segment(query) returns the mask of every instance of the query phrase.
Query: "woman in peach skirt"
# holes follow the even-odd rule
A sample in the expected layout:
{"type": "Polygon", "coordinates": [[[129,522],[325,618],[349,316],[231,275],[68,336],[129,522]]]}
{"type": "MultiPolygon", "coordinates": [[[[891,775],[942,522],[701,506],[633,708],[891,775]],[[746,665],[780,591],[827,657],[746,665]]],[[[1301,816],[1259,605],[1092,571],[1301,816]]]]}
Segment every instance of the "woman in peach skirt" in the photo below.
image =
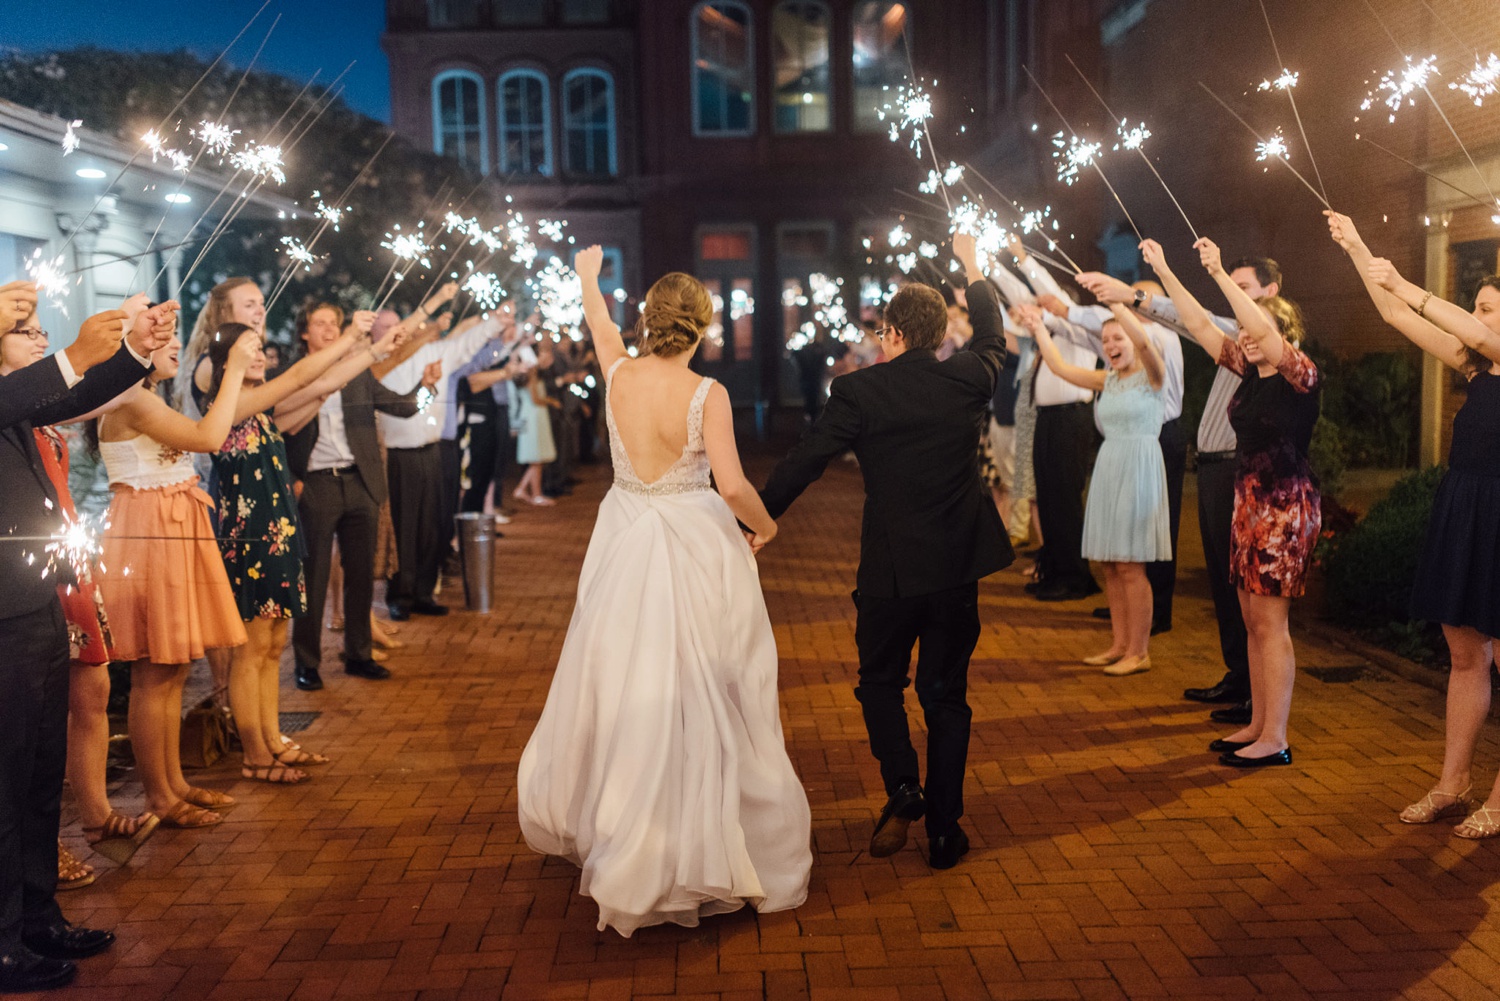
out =
{"type": "MultiPolygon", "coordinates": [[[[190,786],[182,774],[179,748],[183,691],[190,664],[212,647],[237,647],[247,639],[209,517],[212,501],[200,487],[190,453],[216,451],[227,437],[242,378],[225,387],[225,405],[196,422],[170,408],[154,391],[155,385],[176,375],[180,345],[175,339],[152,356],[154,367],[145,388],[98,422],[99,445],[113,493],[98,582],[110,621],[116,658],[133,663],[129,723],[132,746],[150,809],[167,826],[194,828],[216,825],[223,818],[215,811],[234,804],[226,794],[190,786]]],[[[237,345],[228,363],[241,377],[259,351],[260,335],[250,332],[237,345]]]]}

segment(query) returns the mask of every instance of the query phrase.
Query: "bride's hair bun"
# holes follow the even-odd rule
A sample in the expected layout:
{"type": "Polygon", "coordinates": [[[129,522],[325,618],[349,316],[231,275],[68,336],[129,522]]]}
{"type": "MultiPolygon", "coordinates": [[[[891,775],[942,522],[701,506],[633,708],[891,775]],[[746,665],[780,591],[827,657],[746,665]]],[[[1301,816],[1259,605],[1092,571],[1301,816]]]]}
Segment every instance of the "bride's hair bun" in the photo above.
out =
{"type": "Polygon", "coordinates": [[[702,283],[692,276],[678,271],[664,276],[655,283],[647,294],[641,316],[641,322],[645,335],[644,352],[663,357],[672,357],[693,349],[697,345],[713,318],[714,308],[711,295],[702,283]]]}

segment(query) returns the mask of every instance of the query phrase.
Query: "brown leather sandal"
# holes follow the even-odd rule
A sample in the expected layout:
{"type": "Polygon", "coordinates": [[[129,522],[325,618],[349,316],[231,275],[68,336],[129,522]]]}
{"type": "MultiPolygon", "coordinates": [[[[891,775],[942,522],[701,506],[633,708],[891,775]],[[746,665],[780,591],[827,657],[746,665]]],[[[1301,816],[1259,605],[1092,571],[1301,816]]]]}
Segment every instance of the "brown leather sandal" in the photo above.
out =
{"type": "Polygon", "coordinates": [[[199,829],[214,826],[222,823],[223,819],[218,813],[200,808],[183,799],[160,817],[160,824],[179,829],[199,829]]]}
{"type": "Polygon", "coordinates": [[[58,845],[58,870],[57,891],[80,889],[93,883],[97,878],[93,867],[75,857],[59,840],[58,845]]]}
{"type": "Polygon", "coordinates": [[[299,784],[309,778],[308,774],[279,762],[268,765],[257,765],[247,762],[242,762],[241,774],[242,778],[274,785],[294,785],[299,784]]]}
{"type": "Polygon", "coordinates": [[[218,811],[229,809],[236,804],[234,798],[224,793],[200,787],[190,787],[187,793],[183,798],[186,802],[203,809],[218,811]]]}
{"type": "Polygon", "coordinates": [[[97,827],[84,827],[82,831],[91,849],[118,865],[125,865],[160,823],[159,818],[149,812],[133,819],[116,812],[111,812],[104,823],[97,827]]]}

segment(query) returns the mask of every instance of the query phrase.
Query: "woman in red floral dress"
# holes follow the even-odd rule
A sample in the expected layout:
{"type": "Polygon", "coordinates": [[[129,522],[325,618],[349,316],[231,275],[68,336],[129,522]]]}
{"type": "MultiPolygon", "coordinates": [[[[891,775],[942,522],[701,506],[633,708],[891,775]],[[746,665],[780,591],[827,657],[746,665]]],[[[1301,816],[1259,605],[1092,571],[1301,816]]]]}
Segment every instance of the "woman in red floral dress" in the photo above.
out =
{"type": "Polygon", "coordinates": [[[1249,635],[1252,719],[1241,731],[1209,744],[1223,764],[1244,768],[1292,764],[1287,728],[1295,676],[1295,655],[1289,629],[1290,600],[1302,594],[1321,525],[1321,497],[1307,457],[1319,412],[1321,381],[1316,365],[1298,349],[1304,332],[1299,309],[1278,295],[1255,300],[1232,282],[1212,241],[1200,239],[1195,245],[1203,265],[1227,297],[1241,326],[1238,341],[1225,336],[1167,266],[1160,245],[1144,240],[1141,252],[1162,280],[1188,332],[1221,365],[1242,378],[1228,411],[1239,444],[1229,566],[1249,635]]]}

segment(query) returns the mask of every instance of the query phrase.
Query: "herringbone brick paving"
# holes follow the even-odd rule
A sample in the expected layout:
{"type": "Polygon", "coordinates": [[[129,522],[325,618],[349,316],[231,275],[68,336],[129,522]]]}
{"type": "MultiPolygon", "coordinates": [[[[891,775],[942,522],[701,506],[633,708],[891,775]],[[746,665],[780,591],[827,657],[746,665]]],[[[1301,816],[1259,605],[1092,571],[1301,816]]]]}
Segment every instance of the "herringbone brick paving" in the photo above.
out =
{"type": "MultiPolygon", "coordinates": [[[[222,827],[200,833],[160,830],[124,871],[112,871],[63,901],[73,920],[118,929],[112,952],[83,962],[78,984],[58,997],[150,1001],[160,998],[262,999],[675,998],[900,1001],[983,998],[1491,998],[1500,994],[1500,922],[1491,917],[1500,844],[1460,842],[1446,826],[1404,827],[1395,813],[1432,783],[1441,749],[1441,695],[1375,672],[1343,685],[1301,676],[1293,716],[1294,767],[1244,775],[1218,766],[1204,746],[1217,732],[1180,689],[1218,678],[1217,646],[1187,501],[1184,584],[1174,632],[1154,640],[1152,673],[1114,680],[1076,662],[1104,641],[1087,603],[1044,607],[1023,596],[1014,570],[983,584],[984,632],[970,672],[974,725],[966,824],[975,849],[956,870],[931,872],[916,845],[885,861],[861,853],[883,798],[853,695],[852,587],[861,503],[857,470],[838,462],[783,521],[783,532],[760,562],[781,653],[781,691],[788,747],[812,801],[815,860],[809,901],[794,913],[716,917],[696,929],[648,928],[629,941],[595,930],[596,911],[569,864],[530,853],[515,821],[515,766],[545,699],[605,471],[553,510],[522,512],[501,543],[495,612],[407,623],[391,682],[369,684],[327,669],[324,693],[287,692],[284,708],[323,711],[302,739],[336,758],[303,787],[280,789],[241,781],[228,763],[200,778],[240,798],[222,827]]],[[[1351,665],[1351,655],[1299,637],[1304,667],[1351,665]]],[[[1493,733],[1479,751],[1481,785],[1500,756],[1493,733]]]]}

